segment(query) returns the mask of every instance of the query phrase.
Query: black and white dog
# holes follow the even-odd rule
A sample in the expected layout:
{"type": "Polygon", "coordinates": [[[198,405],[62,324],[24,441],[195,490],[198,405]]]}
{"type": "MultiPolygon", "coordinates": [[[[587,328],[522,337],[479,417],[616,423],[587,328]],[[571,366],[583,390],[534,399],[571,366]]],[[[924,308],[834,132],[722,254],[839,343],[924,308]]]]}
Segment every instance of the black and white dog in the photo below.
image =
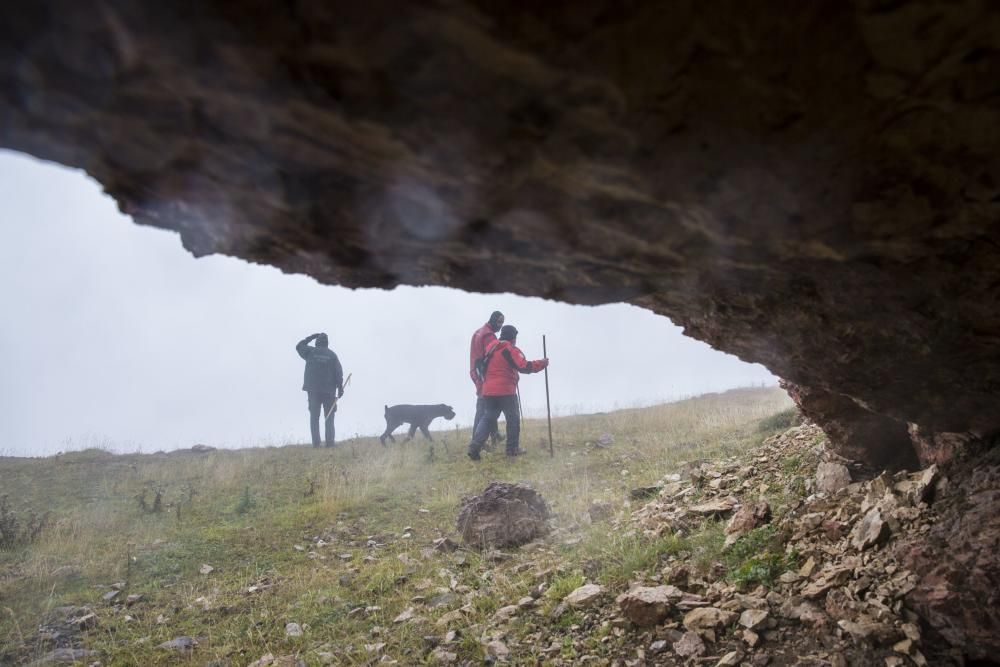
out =
{"type": "Polygon", "coordinates": [[[386,438],[396,442],[391,433],[403,423],[407,423],[411,425],[405,441],[412,439],[418,428],[428,440],[433,441],[428,429],[429,424],[436,418],[443,417],[450,420],[456,416],[452,407],[444,404],[436,405],[405,405],[385,406],[385,413],[386,427],[385,431],[380,437],[381,443],[384,447],[386,438]]]}

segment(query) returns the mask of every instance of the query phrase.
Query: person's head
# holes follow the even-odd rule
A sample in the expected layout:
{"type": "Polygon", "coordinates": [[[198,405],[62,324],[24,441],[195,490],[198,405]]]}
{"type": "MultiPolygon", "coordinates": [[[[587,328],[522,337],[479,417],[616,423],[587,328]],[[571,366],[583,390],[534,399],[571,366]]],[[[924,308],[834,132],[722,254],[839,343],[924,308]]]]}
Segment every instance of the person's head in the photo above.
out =
{"type": "Polygon", "coordinates": [[[511,325],[503,325],[500,331],[500,340],[516,342],[516,338],[518,333],[517,329],[511,325]]]}
{"type": "Polygon", "coordinates": [[[321,348],[328,348],[329,343],[327,334],[324,333],[319,335],[316,339],[316,347],[321,348]]]}
{"type": "Polygon", "coordinates": [[[503,313],[499,311],[494,311],[489,318],[488,323],[491,328],[494,332],[498,331],[503,325],[505,320],[503,313]]]}

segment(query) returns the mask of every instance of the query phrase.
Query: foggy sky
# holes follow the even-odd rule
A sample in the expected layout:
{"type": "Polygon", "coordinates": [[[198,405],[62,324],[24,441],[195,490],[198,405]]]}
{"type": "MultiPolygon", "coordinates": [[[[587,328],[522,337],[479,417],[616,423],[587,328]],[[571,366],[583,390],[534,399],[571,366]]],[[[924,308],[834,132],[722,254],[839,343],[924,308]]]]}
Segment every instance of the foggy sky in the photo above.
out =
{"type": "MultiPolygon", "coordinates": [[[[711,391],[777,382],[762,366],[747,364],[685,336],[667,319],[628,305],[581,307],[510,295],[479,295],[442,288],[399,288],[389,291],[322,286],[309,278],[219,255],[196,260],[183,249],[177,234],[134,225],[86,174],[0,150],[0,455],[43,455],[98,445],[122,452],[167,450],[202,443],[223,448],[308,442],[309,432],[305,393],[301,391],[303,363],[293,348],[299,339],[323,330],[353,378],[336,416],[338,439],[382,432],[384,403],[449,403],[458,412],[454,422],[435,421],[436,429],[470,424],[476,396],[468,374],[468,339],[496,308],[519,330],[518,344],[530,359],[542,357],[541,334],[547,334],[553,414],[603,411],[656,403],[711,391]]],[[[521,376],[522,399],[527,416],[545,416],[544,376],[521,376]]]]}

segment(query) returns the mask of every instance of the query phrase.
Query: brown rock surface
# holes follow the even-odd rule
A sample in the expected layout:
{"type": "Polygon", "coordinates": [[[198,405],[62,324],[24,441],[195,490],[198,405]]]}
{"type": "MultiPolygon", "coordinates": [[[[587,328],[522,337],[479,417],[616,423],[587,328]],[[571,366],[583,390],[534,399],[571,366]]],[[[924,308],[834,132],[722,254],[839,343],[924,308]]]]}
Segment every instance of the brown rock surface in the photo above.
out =
{"type": "Polygon", "coordinates": [[[767,367],[799,388],[803,410],[821,423],[843,454],[878,464],[900,465],[915,460],[907,430],[918,433],[922,460],[940,460],[961,434],[985,435],[999,431],[1000,245],[1000,149],[998,89],[1000,6],[990,0],[879,2],[740,3],[585,3],[358,3],[318,0],[245,6],[220,0],[181,4],[116,0],[92,5],[44,0],[0,6],[0,145],[87,170],[138,223],[179,230],[184,246],[197,255],[225,253],[347,286],[446,285],[477,291],[508,291],[579,303],[627,301],[669,316],[694,337],[767,367]]]}
{"type": "Polygon", "coordinates": [[[652,627],[664,621],[673,608],[684,596],[684,592],[672,585],[651,587],[634,587],[617,598],[617,602],[625,616],[639,627],[652,627]]]}
{"type": "Polygon", "coordinates": [[[851,481],[851,477],[849,469],[843,464],[832,462],[822,462],[817,466],[816,481],[816,486],[819,491],[830,493],[835,492],[849,485],[851,481]]]}
{"type": "Polygon", "coordinates": [[[910,569],[922,575],[906,601],[953,645],[965,648],[969,657],[979,660],[995,659],[1000,653],[1000,462],[994,454],[988,462],[967,463],[964,472],[955,471],[956,480],[949,484],[934,502],[934,510],[940,517],[926,533],[905,535],[895,551],[901,561],[910,569]]]}
{"type": "Polygon", "coordinates": [[[542,497],[528,485],[492,481],[481,494],[463,499],[457,520],[457,528],[465,543],[479,547],[513,547],[521,545],[548,534],[550,513],[547,505],[542,497]]]}
{"type": "MultiPolygon", "coordinates": [[[[686,576],[683,588],[697,588],[699,597],[684,592],[662,623],[666,628],[681,615],[686,630],[696,629],[713,642],[714,655],[740,648],[769,654],[780,665],[780,651],[806,647],[816,638],[840,637],[834,652],[843,654],[848,664],[881,664],[889,646],[916,664],[959,665],[1000,655],[1000,596],[1000,448],[968,453],[944,465],[933,465],[916,472],[884,472],[871,479],[859,479],[834,494],[816,494],[802,486],[796,499],[775,509],[771,524],[785,551],[799,556],[775,574],[772,586],[742,593],[724,581],[726,572],[686,576]],[[718,634],[712,609],[737,613],[739,644],[731,632],[718,634]]],[[[789,460],[801,462],[790,475],[811,478],[822,462],[833,458],[816,426],[807,423],[771,438],[740,460],[736,458],[701,464],[702,479],[729,479],[724,490],[685,481],[676,493],[656,498],[630,515],[634,526],[651,536],[696,530],[689,504],[703,504],[731,496],[746,508],[763,488],[793,488],[786,464],[789,460]]],[[[680,556],[659,570],[663,577],[691,568],[690,556],[680,556]]]]}

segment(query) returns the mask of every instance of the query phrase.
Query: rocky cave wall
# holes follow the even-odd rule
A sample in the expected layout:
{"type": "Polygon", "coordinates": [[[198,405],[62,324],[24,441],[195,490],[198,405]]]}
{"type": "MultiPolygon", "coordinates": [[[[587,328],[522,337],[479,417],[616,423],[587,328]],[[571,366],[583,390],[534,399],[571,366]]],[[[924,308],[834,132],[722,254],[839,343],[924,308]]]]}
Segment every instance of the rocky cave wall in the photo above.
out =
{"type": "Polygon", "coordinates": [[[846,454],[884,466],[945,459],[959,442],[1000,432],[1000,5],[989,1],[668,2],[504,3],[464,0],[417,3],[380,1],[204,2],[153,3],[130,0],[77,3],[48,0],[0,6],[0,145],[88,171],[138,223],[178,230],[185,247],[197,255],[224,253],[347,286],[446,285],[473,291],[508,291],[582,304],[627,301],[668,316],[694,337],[771,369],[846,454]]]}

